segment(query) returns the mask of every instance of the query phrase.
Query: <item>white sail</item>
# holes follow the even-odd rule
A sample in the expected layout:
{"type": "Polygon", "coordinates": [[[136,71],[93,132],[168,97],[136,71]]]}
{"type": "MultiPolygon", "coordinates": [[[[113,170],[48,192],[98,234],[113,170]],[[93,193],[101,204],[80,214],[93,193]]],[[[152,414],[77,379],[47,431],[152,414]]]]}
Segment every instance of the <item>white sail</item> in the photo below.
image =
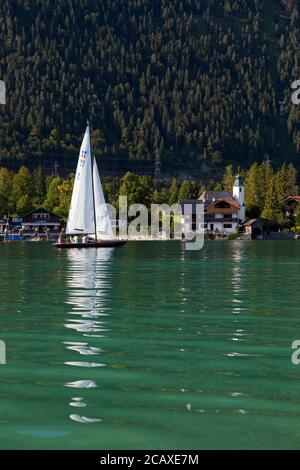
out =
{"type": "Polygon", "coordinates": [[[106,204],[101,182],[97,165],[95,158],[94,161],[93,171],[94,189],[95,211],[96,215],[97,237],[98,240],[110,240],[115,239],[113,232],[109,213],[106,204]]]}
{"type": "Polygon", "coordinates": [[[89,125],[88,125],[84,136],[80,151],[74,184],[68,220],[66,230],[66,234],[90,234],[95,232],[94,213],[92,174],[92,163],[90,143],[90,136],[89,125]]]}

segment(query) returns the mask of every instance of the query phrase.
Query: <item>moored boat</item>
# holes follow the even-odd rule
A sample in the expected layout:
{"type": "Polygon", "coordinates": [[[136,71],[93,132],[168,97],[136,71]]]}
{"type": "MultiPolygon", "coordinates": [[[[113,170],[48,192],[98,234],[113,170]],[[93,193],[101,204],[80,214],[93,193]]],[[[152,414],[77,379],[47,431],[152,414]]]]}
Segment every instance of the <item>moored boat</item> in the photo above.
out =
{"type": "Polygon", "coordinates": [[[17,233],[7,233],[9,234],[5,234],[4,237],[3,241],[6,242],[19,241],[23,240],[23,236],[17,233]]]}
{"type": "Polygon", "coordinates": [[[57,243],[54,245],[60,248],[106,248],[119,247],[125,245],[126,241],[127,240],[119,240],[115,239],[117,240],[101,240],[93,241],[86,243],[67,243],[69,242],[63,243],[57,243]]]}

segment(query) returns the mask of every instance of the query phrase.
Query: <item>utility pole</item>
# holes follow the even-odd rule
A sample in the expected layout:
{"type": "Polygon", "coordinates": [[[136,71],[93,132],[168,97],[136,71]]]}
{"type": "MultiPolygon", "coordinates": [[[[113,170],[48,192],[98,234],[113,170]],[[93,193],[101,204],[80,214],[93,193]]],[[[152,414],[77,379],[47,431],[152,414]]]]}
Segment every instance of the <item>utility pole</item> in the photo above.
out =
{"type": "Polygon", "coordinates": [[[54,175],[57,176],[58,176],[58,169],[59,165],[55,159],[54,168],[54,175]]]}

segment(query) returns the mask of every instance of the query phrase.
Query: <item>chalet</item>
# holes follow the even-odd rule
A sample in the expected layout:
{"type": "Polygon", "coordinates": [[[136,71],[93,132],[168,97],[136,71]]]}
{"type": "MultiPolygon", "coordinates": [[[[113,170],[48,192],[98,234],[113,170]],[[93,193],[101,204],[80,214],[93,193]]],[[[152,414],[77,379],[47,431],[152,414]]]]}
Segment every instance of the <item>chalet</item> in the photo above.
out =
{"type": "Polygon", "coordinates": [[[26,215],[21,218],[21,225],[22,229],[25,233],[28,232],[43,234],[46,234],[47,232],[54,233],[59,233],[61,229],[61,222],[59,218],[48,210],[43,208],[39,208],[26,215]]]}
{"type": "Polygon", "coordinates": [[[291,220],[292,219],[295,217],[295,213],[297,208],[300,203],[300,196],[288,196],[284,201],[284,205],[286,212],[287,218],[288,216],[291,220]]]}
{"type": "Polygon", "coordinates": [[[225,191],[204,191],[200,196],[198,200],[185,200],[181,201],[182,210],[185,215],[183,222],[185,225],[185,232],[192,230],[196,231],[201,229],[209,232],[230,234],[231,233],[235,233],[238,227],[245,219],[244,190],[243,179],[238,175],[235,180],[232,193],[225,191]],[[200,221],[197,221],[197,205],[203,205],[204,216],[204,220],[200,221]],[[184,209],[184,205],[189,205],[192,207],[191,214],[187,215],[184,209]]]}

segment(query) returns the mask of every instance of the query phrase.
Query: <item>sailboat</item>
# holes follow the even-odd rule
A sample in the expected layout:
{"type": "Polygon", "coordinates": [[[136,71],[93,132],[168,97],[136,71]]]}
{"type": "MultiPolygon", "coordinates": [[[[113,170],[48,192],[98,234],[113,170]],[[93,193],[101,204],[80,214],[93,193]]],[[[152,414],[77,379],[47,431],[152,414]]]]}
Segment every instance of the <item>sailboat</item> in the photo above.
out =
{"type": "Polygon", "coordinates": [[[98,169],[97,164],[92,151],[90,126],[88,122],[80,150],[69,213],[65,234],[73,236],[83,235],[86,241],[73,243],[65,240],[61,237],[55,245],[60,248],[84,248],[107,247],[115,247],[124,245],[126,240],[117,239],[114,235],[110,217],[106,204],[98,169]]]}

